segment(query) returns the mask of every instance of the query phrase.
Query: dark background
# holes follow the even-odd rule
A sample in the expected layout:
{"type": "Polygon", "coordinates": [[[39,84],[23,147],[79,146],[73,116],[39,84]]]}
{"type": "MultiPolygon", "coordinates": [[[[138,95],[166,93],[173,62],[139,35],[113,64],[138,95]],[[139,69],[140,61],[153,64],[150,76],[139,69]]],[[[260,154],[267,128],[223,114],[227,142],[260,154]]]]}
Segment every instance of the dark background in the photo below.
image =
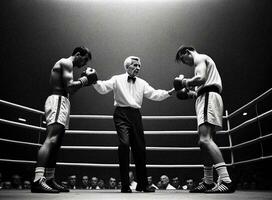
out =
{"type": "MultiPolygon", "coordinates": [[[[176,64],[174,59],[177,48],[183,43],[192,45],[201,53],[205,53],[213,58],[222,77],[224,108],[230,113],[242,106],[271,88],[270,72],[271,64],[271,49],[272,43],[271,32],[271,0],[235,0],[173,1],[81,1],[31,0],[25,1],[11,0],[1,2],[0,23],[1,36],[0,41],[0,80],[1,90],[0,99],[37,109],[43,110],[45,99],[50,93],[48,82],[50,71],[55,62],[61,58],[70,56],[74,47],[84,45],[90,48],[93,55],[91,66],[97,70],[99,78],[103,80],[108,79],[113,75],[124,72],[123,62],[126,57],[132,55],[139,56],[142,61],[140,77],[146,80],[155,88],[170,89],[174,77],[181,73],[188,77],[193,76],[193,70],[188,67],[176,64]]],[[[98,114],[113,115],[113,97],[112,93],[102,96],[95,91],[91,86],[81,90],[71,98],[71,114],[98,114]]],[[[145,99],[141,110],[143,115],[195,115],[193,101],[179,101],[173,97],[162,102],[155,102],[145,99]]],[[[117,153],[105,151],[66,151],[61,152],[61,161],[66,162],[118,163],[117,153]]],[[[148,164],[200,164],[199,152],[165,152],[148,152],[148,164]]],[[[64,145],[104,145],[113,146],[117,145],[117,139],[115,135],[110,136],[84,135],[67,135],[64,140],[64,145]]],[[[147,146],[196,146],[197,137],[191,136],[150,136],[146,135],[147,146]]],[[[177,120],[169,121],[155,121],[144,121],[145,130],[196,130],[196,121],[185,120],[181,122],[177,120]]],[[[32,160],[36,160],[36,148],[12,145],[1,142],[1,158],[8,158],[32,160]]],[[[80,176],[84,174],[93,175],[106,179],[111,175],[118,177],[118,169],[109,168],[103,169],[99,168],[61,167],[58,173],[63,177],[74,173],[80,176]]],[[[1,124],[1,137],[32,142],[37,142],[39,136],[36,131],[14,128],[1,124]]],[[[97,130],[114,130],[113,120],[71,120],[71,129],[97,130]]],[[[39,124],[39,116],[20,111],[1,105],[1,118],[17,120],[19,116],[25,118],[29,124],[39,124]]],[[[183,179],[190,177],[199,177],[202,172],[198,169],[178,169],[174,170],[150,169],[149,173],[158,179],[161,174],[165,173],[171,176],[179,176],[183,179]]],[[[34,166],[27,166],[23,168],[16,164],[0,163],[0,169],[6,178],[11,174],[17,172],[29,177],[33,175],[34,166]]],[[[271,109],[271,98],[258,107],[259,112],[271,109]]],[[[255,135],[259,131],[258,123],[254,129],[250,128],[242,137],[255,135]]],[[[222,146],[228,146],[227,136],[218,136],[218,144],[222,146]]],[[[253,117],[257,112],[254,107],[245,118],[235,119],[233,123],[253,117]]],[[[227,163],[229,161],[229,152],[223,152],[227,163]]],[[[270,119],[260,124],[264,126],[270,124],[270,119]]],[[[75,78],[79,75],[81,71],[75,71],[75,78]]],[[[233,173],[240,177],[239,169],[233,173]]],[[[43,141],[44,136],[42,134],[39,141],[43,141]]],[[[257,153],[259,148],[253,146],[257,153]]],[[[247,151],[241,155],[249,155],[247,151]]],[[[272,132],[269,128],[266,133],[272,132]]],[[[271,144],[270,140],[267,145],[271,144]]]]}

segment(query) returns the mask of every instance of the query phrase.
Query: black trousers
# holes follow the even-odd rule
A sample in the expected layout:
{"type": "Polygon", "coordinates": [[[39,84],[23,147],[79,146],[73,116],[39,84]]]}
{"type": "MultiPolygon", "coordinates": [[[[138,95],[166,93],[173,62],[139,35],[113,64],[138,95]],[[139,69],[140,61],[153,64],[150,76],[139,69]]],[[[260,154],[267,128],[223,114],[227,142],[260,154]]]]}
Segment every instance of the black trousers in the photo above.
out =
{"type": "Polygon", "coordinates": [[[147,181],[146,158],[146,148],[143,129],[142,121],[142,117],[139,109],[128,107],[116,107],[113,118],[114,120],[116,130],[119,138],[119,142],[118,151],[120,171],[122,186],[124,188],[129,187],[129,161],[130,145],[131,148],[136,167],[136,171],[137,187],[140,188],[145,188],[147,185],[147,181]]]}

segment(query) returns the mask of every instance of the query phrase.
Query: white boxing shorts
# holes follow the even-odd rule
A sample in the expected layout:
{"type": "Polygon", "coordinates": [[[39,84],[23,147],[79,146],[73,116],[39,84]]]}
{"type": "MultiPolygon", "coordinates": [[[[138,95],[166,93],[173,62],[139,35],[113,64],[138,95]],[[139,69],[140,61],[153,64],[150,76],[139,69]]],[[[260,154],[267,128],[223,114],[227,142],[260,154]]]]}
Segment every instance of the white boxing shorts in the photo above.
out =
{"type": "Polygon", "coordinates": [[[196,100],[195,106],[197,118],[198,127],[199,126],[204,123],[207,122],[216,126],[221,127],[222,127],[223,109],[223,102],[220,94],[219,94],[215,92],[206,92],[198,97],[196,100]]]}
{"type": "Polygon", "coordinates": [[[69,123],[70,107],[70,103],[69,99],[63,96],[52,94],[54,95],[50,95],[46,100],[45,105],[45,115],[47,126],[54,123],[58,123],[64,125],[66,130],[67,129],[69,128],[69,123]]]}

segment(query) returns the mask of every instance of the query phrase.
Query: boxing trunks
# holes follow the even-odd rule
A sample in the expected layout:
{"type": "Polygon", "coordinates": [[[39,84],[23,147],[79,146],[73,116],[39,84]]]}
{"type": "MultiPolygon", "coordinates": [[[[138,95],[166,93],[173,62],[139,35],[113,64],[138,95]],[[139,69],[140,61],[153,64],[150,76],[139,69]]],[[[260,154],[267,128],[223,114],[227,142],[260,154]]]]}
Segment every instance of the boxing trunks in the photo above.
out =
{"type": "Polygon", "coordinates": [[[223,107],[223,103],[219,90],[216,86],[204,86],[206,87],[200,89],[197,94],[197,97],[195,105],[198,126],[199,126],[204,123],[207,122],[216,126],[221,127],[222,127],[223,107]]]}
{"type": "Polygon", "coordinates": [[[70,102],[68,98],[64,96],[55,94],[51,94],[47,99],[45,103],[45,115],[47,126],[54,123],[58,123],[64,125],[66,130],[67,129],[69,128],[69,124],[70,106],[70,102]]]}

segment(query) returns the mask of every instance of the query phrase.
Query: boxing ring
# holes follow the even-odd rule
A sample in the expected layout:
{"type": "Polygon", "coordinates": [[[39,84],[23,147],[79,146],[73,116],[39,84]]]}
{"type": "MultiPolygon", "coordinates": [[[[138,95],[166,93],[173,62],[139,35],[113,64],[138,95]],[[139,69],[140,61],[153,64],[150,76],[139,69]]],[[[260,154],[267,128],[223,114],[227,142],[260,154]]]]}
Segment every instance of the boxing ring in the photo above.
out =
{"type": "MultiPolygon", "coordinates": [[[[272,96],[272,87],[270,89],[230,114],[226,111],[223,119],[226,128],[217,132],[217,134],[226,135],[228,139],[228,146],[220,146],[220,150],[225,150],[229,151],[230,161],[225,163],[230,167],[245,164],[251,164],[260,161],[272,159],[272,153],[267,151],[263,144],[269,142],[272,136],[271,130],[265,132],[261,126],[261,121],[269,119],[272,114],[272,109],[270,108],[260,113],[259,105],[268,98],[272,96]],[[258,128],[258,132],[257,137],[237,143],[232,138],[243,131],[240,131],[255,123],[258,128]],[[234,153],[239,149],[250,148],[251,145],[258,145],[259,156],[241,160],[234,153]],[[249,108],[254,108],[255,112],[255,116],[237,124],[236,116],[244,115],[249,108]]],[[[210,199],[218,199],[218,195],[191,194],[184,191],[166,191],[160,190],[152,194],[141,193],[121,194],[119,190],[115,191],[111,190],[82,191],[82,190],[71,191],[69,194],[57,194],[55,199],[83,199],[87,198],[118,199],[140,199],[169,199],[169,195],[174,199],[210,199]]],[[[8,143],[14,145],[24,145],[36,148],[40,147],[42,143],[41,136],[45,134],[45,125],[43,121],[44,112],[39,110],[20,105],[3,100],[0,100],[0,105],[9,108],[15,109],[34,114],[39,121],[39,126],[22,122],[14,121],[0,117],[0,123],[9,126],[36,131],[39,136],[36,143],[3,138],[0,133],[0,143],[8,143]]],[[[219,199],[248,199],[249,197],[255,199],[270,199],[272,196],[272,192],[252,192],[238,191],[233,194],[223,194],[219,199]]],[[[116,163],[100,163],[78,162],[57,162],[58,166],[96,167],[103,168],[116,168],[120,165],[116,163]]],[[[36,199],[33,197],[38,197],[37,194],[32,194],[28,191],[16,191],[10,192],[1,190],[0,195],[1,199],[9,198],[16,199],[24,199],[23,196],[27,199],[36,199]]],[[[110,151],[117,150],[118,146],[67,146],[61,146],[62,151],[69,150],[78,151],[76,150],[88,151],[97,150],[110,151]]],[[[190,136],[197,135],[197,130],[178,130],[176,131],[145,131],[145,135],[180,135],[181,137],[184,135],[190,136]]],[[[171,147],[147,146],[146,151],[169,151],[173,152],[192,151],[200,151],[199,147],[171,147]]],[[[202,168],[202,164],[149,164],[147,159],[147,168],[174,168],[178,169],[183,168],[202,168]]],[[[115,135],[116,131],[79,130],[67,130],[65,134],[78,135],[115,135]]],[[[143,116],[143,120],[155,120],[159,121],[172,120],[196,120],[196,116],[143,116]]],[[[70,115],[70,119],[100,120],[111,119],[114,117],[107,115],[70,115]]],[[[35,160],[0,158],[0,164],[7,163],[21,163],[33,165],[37,162],[35,160]]],[[[44,194],[44,198],[52,197],[52,194],[44,194]]],[[[134,163],[129,166],[135,167],[134,163]]]]}

